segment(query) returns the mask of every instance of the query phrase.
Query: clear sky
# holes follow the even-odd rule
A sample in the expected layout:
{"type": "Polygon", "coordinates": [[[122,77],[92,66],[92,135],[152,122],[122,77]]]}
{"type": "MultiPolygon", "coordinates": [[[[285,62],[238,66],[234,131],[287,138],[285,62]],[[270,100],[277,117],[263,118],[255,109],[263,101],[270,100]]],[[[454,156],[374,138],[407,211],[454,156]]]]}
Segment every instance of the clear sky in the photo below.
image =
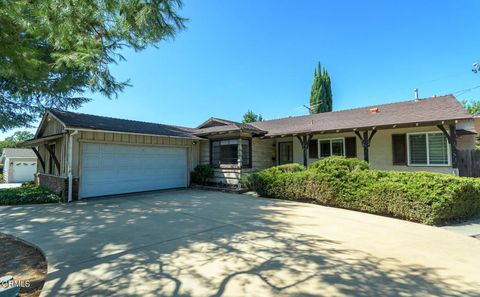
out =
{"type": "MultiPolygon", "coordinates": [[[[480,87],[469,91],[460,91],[480,85],[480,74],[471,73],[472,63],[480,61],[480,17],[480,1],[317,1],[255,1],[185,0],[181,14],[189,19],[187,30],[180,32],[175,40],[161,43],[159,47],[140,52],[124,51],[127,60],[112,68],[115,75],[121,79],[130,78],[133,86],[125,90],[117,99],[110,100],[94,94],[94,100],[77,111],[108,116],[194,127],[212,116],[240,121],[244,113],[250,109],[268,119],[304,114],[308,111],[301,105],[308,104],[314,69],[319,60],[328,70],[332,80],[334,110],[412,99],[414,88],[419,88],[420,97],[453,93],[460,99],[480,99],[480,87]]],[[[13,132],[0,134],[0,139],[13,132]]]]}

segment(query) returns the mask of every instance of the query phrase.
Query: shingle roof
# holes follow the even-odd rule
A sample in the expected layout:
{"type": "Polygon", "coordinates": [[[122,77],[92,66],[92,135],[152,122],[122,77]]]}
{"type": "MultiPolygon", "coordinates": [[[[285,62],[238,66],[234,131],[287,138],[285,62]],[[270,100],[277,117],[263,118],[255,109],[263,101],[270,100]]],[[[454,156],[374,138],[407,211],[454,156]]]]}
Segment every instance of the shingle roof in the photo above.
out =
{"type": "MultiPolygon", "coordinates": [[[[217,121],[223,123],[223,125],[212,126],[205,128],[196,128],[194,134],[197,135],[205,135],[213,133],[225,132],[242,131],[250,132],[254,134],[264,134],[267,132],[249,124],[237,122],[232,121],[223,119],[215,118],[210,118],[209,120],[217,121]]],[[[199,126],[199,127],[203,126],[208,121],[199,126]]]]}
{"type": "Polygon", "coordinates": [[[73,128],[79,128],[110,131],[132,133],[133,133],[179,137],[194,138],[198,138],[197,136],[193,135],[194,129],[183,127],[153,123],[114,118],[87,114],[63,111],[56,109],[49,109],[48,111],[56,117],[68,127],[73,128]]]}
{"type": "Polygon", "coordinates": [[[459,101],[452,95],[446,95],[424,99],[399,102],[332,112],[318,114],[305,116],[291,117],[267,121],[250,123],[250,125],[269,132],[265,136],[272,136],[289,134],[328,131],[345,130],[357,128],[380,127],[384,126],[434,122],[453,120],[471,119],[472,117],[463,107],[459,101]],[[370,108],[379,108],[377,113],[371,112],[370,108]]]}
{"type": "Polygon", "coordinates": [[[14,148],[4,148],[2,153],[2,157],[3,156],[7,158],[36,158],[36,156],[32,149],[14,148]]]}
{"type": "Polygon", "coordinates": [[[340,130],[362,129],[374,127],[379,128],[393,126],[410,125],[418,123],[435,123],[454,120],[472,119],[471,115],[466,111],[458,100],[452,95],[405,101],[359,108],[304,116],[291,117],[245,124],[228,120],[213,118],[209,120],[221,122],[221,124],[202,128],[208,121],[196,128],[191,128],[129,120],[50,109],[49,111],[69,128],[80,128],[98,130],[180,137],[197,138],[214,133],[244,131],[257,135],[273,136],[317,132],[326,132],[340,130]],[[375,113],[371,111],[372,108],[377,109],[375,113]]]}

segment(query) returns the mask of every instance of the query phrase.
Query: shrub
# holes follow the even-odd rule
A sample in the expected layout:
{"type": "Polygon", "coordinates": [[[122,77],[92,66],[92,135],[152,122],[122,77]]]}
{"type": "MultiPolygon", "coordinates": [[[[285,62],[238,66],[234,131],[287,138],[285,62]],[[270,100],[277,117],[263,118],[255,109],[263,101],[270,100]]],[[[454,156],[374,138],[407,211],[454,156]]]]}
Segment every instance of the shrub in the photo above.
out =
{"type": "Polygon", "coordinates": [[[202,184],[206,184],[209,178],[215,177],[214,176],[214,172],[213,168],[209,165],[197,165],[191,175],[192,179],[192,182],[202,184]]]}
{"type": "Polygon", "coordinates": [[[252,189],[252,175],[249,173],[242,173],[240,181],[241,188],[246,189],[252,189]]]}
{"type": "Polygon", "coordinates": [[[53,203],[57,203],[61,201],[61,198],[47,189],[42,187],[37,186],[31,183],[27,183],[18,188],[6,189],[0,190],[0,205],[7,205],[30,204],[53,203]]]}
{"type": "Polygon", "coordinates": [[[366,162],[338,157],[331,157],[314,163],[306,170],[291,172],[273,167],[253,174],[253,187],[261,196],[300,201],[307,201],[325,205],[344,208],[400,218],[428,224],[435,224],[469,217],[480,214],[480,180],[472,178],[463,178],[438,173],[416,172],[405,172],[370,170],[366,162]]]}

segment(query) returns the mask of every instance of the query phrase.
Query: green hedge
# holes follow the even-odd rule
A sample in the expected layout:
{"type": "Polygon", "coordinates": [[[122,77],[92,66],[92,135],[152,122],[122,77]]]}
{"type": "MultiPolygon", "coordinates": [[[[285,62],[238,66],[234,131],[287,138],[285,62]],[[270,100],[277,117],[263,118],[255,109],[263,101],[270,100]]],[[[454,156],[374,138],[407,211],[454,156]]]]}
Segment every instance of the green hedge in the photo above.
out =
{"type": "Polygon", "coordinates": [[[292,165],[274,167],[255,173],[252,179],[254,189],[262,196],[289,200],[313,202],[324,205],[338,207],[394,217],[429,224],[437,224],[480,215],[480,180],[473,178],[465,178],[437,173],[388,171],[370,170],[366,162],[355,159],[346,159],[342,157],[330,157],[313,164],[306,169],[296,167],[300,165],[292,165]],[[297,168],[294,170],[285,170],[285,168],[297,168]]]}
{"type": "Polygon", "coordinates": [[[61,201],[61,198],[57,195],[51,192],[47,189],[42,187],[37,186],[31,183],[27,183],[18,188],[4,189],[0,190],[0,205],[7,205],[30,204],[53,203],[57,203],[61,201]]]}

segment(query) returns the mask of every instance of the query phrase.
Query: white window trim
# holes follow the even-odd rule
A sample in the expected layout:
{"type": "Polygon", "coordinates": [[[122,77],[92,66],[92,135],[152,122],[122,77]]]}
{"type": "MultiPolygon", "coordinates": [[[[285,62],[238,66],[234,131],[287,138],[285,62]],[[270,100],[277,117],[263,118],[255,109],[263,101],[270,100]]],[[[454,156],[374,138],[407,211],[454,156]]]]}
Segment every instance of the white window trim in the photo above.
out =
{"type": "Polygon", "coordinates": [[[334,138],[320,138],[317,140],[317,144],[318,150],[317,148],[318,154],[318,159],[321,160],[327,157],[321,157],[321,150],[320,141],[329,141],[330,143],[330,156],[334,156],[332,153],[332,141],[335,140],[342,140],[343,146],[343,152],[342,156],[346,156],[345,137],[338,137],[334,138]]]}
{"type": "Polygon", "coordinates": [[[437,132],[438,131],[430,131],[426,132],[417,132],[407,133],[407,166],[416,167],[450,167],[451,165],[451,147],[447,139],[447,155],[448,163],[446,164],[430,164],[429,139],[428,134],[437,134],[441,133],[445,137],[441,131],[437,132]],[[427,163],[425,164],[412,164],[410,161],[410,135],[420,135],[418,134],[423,134],[427,135],[426,140],[427,163]]]}

